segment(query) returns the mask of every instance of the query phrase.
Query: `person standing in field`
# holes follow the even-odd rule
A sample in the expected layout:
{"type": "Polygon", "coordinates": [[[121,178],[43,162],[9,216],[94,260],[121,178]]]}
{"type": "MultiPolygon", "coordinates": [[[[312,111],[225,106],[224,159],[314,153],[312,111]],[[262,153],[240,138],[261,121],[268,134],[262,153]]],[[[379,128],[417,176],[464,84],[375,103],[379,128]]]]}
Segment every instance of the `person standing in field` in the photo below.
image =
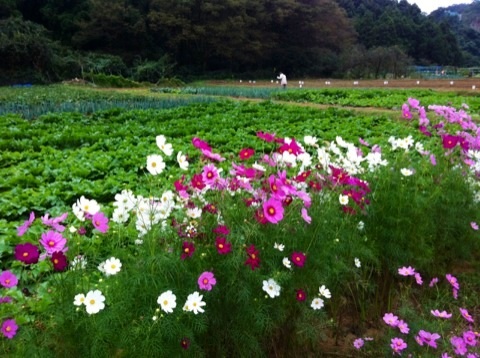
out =
{"type": "Polygon", "coordinates": [[[281,72],[280,73],[278,77],[277,75],[277,79],[281,80],[280,81],[280,83],[283,89],[285,89],[287,85],[287,80],[286,75],[281,72]]]}

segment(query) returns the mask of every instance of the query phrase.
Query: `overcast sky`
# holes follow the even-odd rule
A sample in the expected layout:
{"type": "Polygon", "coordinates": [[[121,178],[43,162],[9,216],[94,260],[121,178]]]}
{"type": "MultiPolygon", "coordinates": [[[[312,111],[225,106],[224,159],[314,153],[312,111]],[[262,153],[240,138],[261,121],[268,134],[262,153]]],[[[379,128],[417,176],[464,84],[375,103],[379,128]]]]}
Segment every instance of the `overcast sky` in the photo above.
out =
{"type": "Polygon", "coordinates": [[[471,3],[474,1],[472,0],[406,0],[411,4],[417,4],[418,7],[424,12],[428,14],[440,7],[446,7],[457,4],[466,4],[471,3]]]}

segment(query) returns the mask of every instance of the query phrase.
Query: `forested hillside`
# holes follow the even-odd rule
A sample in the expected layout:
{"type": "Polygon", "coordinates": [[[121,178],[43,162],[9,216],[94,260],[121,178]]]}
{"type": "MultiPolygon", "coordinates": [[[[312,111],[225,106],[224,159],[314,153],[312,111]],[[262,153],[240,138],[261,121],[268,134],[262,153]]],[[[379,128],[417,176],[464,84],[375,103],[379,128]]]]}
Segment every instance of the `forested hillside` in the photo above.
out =
{"type": "Polygon", "coordinates": [[[125,76],[137,81],[155,82],[162,78],[178,77],[184,79],[204,77],[247,75],[269,78],[281,70],[293,76],[367,77],[402,76],[410,64],[459,66],[464,64],[473,65],[480,57],[477,52],[468,50],[479,36],[468,42],[455,31],[457,24],[450,18],[428,17],[415,5],[411,5],[405,0],[124,0],[2,0],[0,7],[0,83],[7,84],[25,81],[47,82],[99,73],[125,76]]]}

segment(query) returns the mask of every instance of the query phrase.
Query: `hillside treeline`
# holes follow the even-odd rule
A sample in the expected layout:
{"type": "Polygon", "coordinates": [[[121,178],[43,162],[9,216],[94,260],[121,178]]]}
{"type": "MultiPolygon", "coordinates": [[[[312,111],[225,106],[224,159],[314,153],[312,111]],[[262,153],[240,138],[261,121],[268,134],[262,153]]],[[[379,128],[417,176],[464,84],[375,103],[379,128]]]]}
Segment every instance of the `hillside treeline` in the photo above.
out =
{"type": "Polygon", "coordinates": [[[120,75],[139,81],[155,82],[162,78],[177,77],[184,79],[204,77],[247,75],[270,78],[281,70],[292,76],[366,77],[402,76],[409,64],[461,65],[463,60],[462,52],[448,22],[439,22],[424,15],[416,5],[411,5],[405,0],[281,0],[1,0],[0,9],[0,83],[31,82],[48,82],[83,76],[93,73],[120,75]]]}

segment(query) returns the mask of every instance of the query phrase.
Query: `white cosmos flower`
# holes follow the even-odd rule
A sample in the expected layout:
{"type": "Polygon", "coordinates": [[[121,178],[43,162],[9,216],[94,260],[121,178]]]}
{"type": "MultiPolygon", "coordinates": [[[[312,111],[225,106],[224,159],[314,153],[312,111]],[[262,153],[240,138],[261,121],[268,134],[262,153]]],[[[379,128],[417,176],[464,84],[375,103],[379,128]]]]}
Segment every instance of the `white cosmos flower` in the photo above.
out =
{"type": "Polygon", "coordinates": [[[328,288],[327,289],[325,285],[322,285],[319,289],[319,295],[324,296],[324,297],[329,299],[331,298],[331,294],[328,288]]]}
{"type": "Polygon", "coordinates": [[[80,306],[84,304],[85,304],[85,295],[82,293],[80,294],[75,295],[74,300],[74,305],[76,306],[80,306]]]}
{"type": "Polygon", "coordinates": [[[100,207],[97,201],[93,199],[87,199],[83,196],[81,196],[81,198],[77,200],[77,203],[84,212],[93,215],[99,212],[100,211],[100,207]]]}
{"type": "Polygon", "coordinates": [[[171,144],[170,143],[166,143],[166,138],[164,135],[160,135],[156,137],[156,143],[159,148],[159,149],[163,151],[165,155],[170,156],[171,156],[173,152],[173,148],[171,144]]]}
{"type": "Polygon", "coordinates": [[[124,223],[128,221],[130,215],[126,209],[121,207],[118,207],[113,211],[112,216],[112,221],[116,223],[124,223]]]}
{"type": "Polygon", "coordinates": [[[363,221],[359,221],[357,225],[358,230],[360,230],[360,231],[364,229],[364,225],[365,225],[363,221]]]}
{"type": "Polygon", "coordinates": [[[117,274],[121,270],[122,264],[120,260],[114,257],[111,257],[105,261],[105,263],[103,267],[105,274],[108,276],[117,274]]]}
{"type": "Polygon", "coordinates": [[[276,282],[274,279],[270,279],[268,280],[264,280],[262,289],[272,298],[273,298],[280,295],[281,288],[276,282]]]}
{"type": "Polygon", "coordinates": [[[403,176],[409,176],[413,175],[413,170],[406,168],[402,168],[400,171],[403,176]]]}
{"type": "Polygon", "coordinates": [[[206,305],[206,302],[202,301],[204,295],[200,295],[199,292],[195,291],[194,293],[190,294],[187,298],[187,300],[183,308],[184,311],[192,312],[195,314],[202,313],[205,311],[202,307],[206,305]]]}
{"type": "Polygon", "coordinates": [[[314,298],[311,304],[311,306],[314,310],[318,310],[324,307],[324,301],[320,298],[314,298]]]}
{"type": "Polygon", "coordinates": [[[253,168],[259,171],[265,172],[266,170],[266,168],[265,167],[261,165],[256,162],[252,165],[252,169],[253,168]]]}
{"type": "Polygon", "coordinates": [[[279,244],[275,242],[274,245],[274,249],[276,249],[280,251],[283,251],[285,247],[285,245],[281,244],[279,244]]]}
{"type": "Polygon", "coordinates": [[[117,207],[118,208],[122,208],[127,211],[132,210],[136,204],[136,199],[132,191],[127,189],[126,190],[122,190],[122,192],[115,195],[115,201],[113,205],[117,207]]]}
{"type": "Polygon", "coordinates": [[[291,269],[291,263],[288,257],[284,257],[282,261],[283,265],[288,268],[291,269]]]}
{"type": "Polygon", "coordinates": [[[189,217],[193,219],[200,218],[202,213],[202,209],[200,208],[194,207],[196,208],[191,208],[187,209],[186,214],[189,217]]]}
{"type": "Polygon", "coordinates": [[[81,269],[85,269],[87,265],[87,259],[82,255],[78,255],[70,262],[71,268],[72,270],[81,269]]]}
{"type": "Polygon", "coordinates": [[[185,154],[184,156],[180,150],[177,154],[177,161],[179,165],[182,170],[188,170],[189,164],[189,163],[187,160],[185,154]]]}
{"type": "Polygon", "coordinates": [[[361,261],[357,258],[355,258],[354,261],[356,267],[359,268],[361,267],[361,261]]]}
{"type": "Polygon", "coordinates": [[[308,136],[304,136],[304,143],[307,145],[313,146],[317,146],[317,142],[318,140],[317,138],[313,136],[307,135],[308,136]]]}
{"type": "Polygon", "coordinates": [[[349,201],[349,199],[348,195],[344,195],[340,194],[339,197],[339,201],[341,205],[347,205],[349,201]]]}
{"type": "Polygon", "coordinates": [[[169,290],[165,292],[164,292],[158,297],[157,302],[160,306],[163,311],[167,313],[172,313],[174,308],[176,307],[176,296],[171,292],[173,291],[169,290]]]}
{"type": "Polygon", "coordinates": [[[86,312],[89,314],[95,314],[104,309],[105,305],[104,303],[105,299],[105,297],[102,293],[101,291],[97,290],[93,291],[89,291],[85,297],[84,304],[85,302],[86,308],[86,312]]]}
{"type": "Polygon", "coordinates": [[[162,173],[166,166],[165,162],[163,160],[163,156],[154,154],[152,155],[147,156],[147,169],[152,175],[156,175],[162,173]]]}

